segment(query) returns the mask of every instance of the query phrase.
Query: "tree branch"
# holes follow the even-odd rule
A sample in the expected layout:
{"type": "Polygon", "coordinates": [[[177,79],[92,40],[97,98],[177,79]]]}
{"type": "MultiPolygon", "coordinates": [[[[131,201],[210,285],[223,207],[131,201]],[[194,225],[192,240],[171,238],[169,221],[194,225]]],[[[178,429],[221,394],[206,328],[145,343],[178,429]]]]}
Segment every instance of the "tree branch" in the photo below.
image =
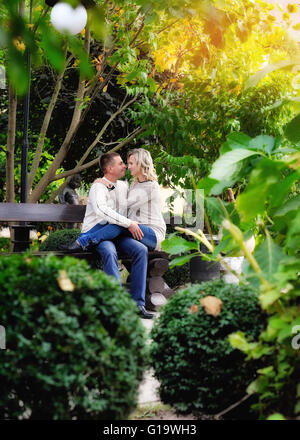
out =
{"type": "Polygon", "coordinates": [[[80,161],[80,163],[83,163],[90,153],[94,148],[97,144],[112,121],[130,105],[134,102],[136,101],[137,97],[136,95],[135,97],[117,110],[108,120],[104,125],[95,139],[85,152],[80,161]]]}
{"type": "Polygon", "coordinates": [[[248,394],[246,395],[238,401],[219,413],[214,416],[217,418],[219,418],[233,409],[238,406],[245,401],[250,397],[252,396],[252,394],[248,394]]]}
{"type": "Polygon", "coordinates": [[[28,188],[30,192],[34,178],[35,178],[42,154],[46,135],[50,122],[52,114],[56,104],[59,93],[61,89],[63,78],[67,67],[70,62],[75,56],[71,55],[66,62],[64,70],[59,75],[56,82],[54,91],[52,95],[51,100],[48,106],[43,122],[34,156],[33,162],[31,168],[28,178],[28,188]]]}
{"type": "MultiPolygon", "coordinates": [[[[29,196],[29,202],[33,203],[37,202],[43,193],[43,192],[52,180],[53,176],[55,176],[56,171],[66,156],[70,148],[72,142],[77,132],[79,125],[82,112],[81,106],[84,95],[85,90],[85,86],[84,82],[79,76],[79,81],[78,88],[75,101],[75,106],[71,123],[68,131],[62,145],[59,150],[49,168],[40,181],[29,196]]],[[[89,52],[90,36],[90,32],[87,26],[85,36],[85,48],[88,54],[89,52]]]]}
{"type": "MultiPolygon", "coordinates": [[[[61,179],[62,178],[66,178],[65,182],[52,194],[47,203],[52,203],[58,195],[67,185],[71,175],[79,173],[84,170],[96,165],[99,163],[99,157],[85,164],[80,166],[78,165],[74,168],[65,172],[55,176],[55,177],[52,181],[61,179]]],[[[130,136],[125,139],[115,147],[108,151],[108,153],[115,152],[119,150],[128,143],[141,133],[146,130],[147,126],[145,126],[134,131],[130,136]]]]}
{"type": "MultiPolygon", "coordinates": [[[[60,179],[68,177],[74,174],[76,174],[95,165],[99,162],[99,158],[97,158],[83,165],[81,165],[77,164],[77,166],[71,170],[69,170],[60,174],[56,175],[54,179],[52,180],[60,180],[60,179]]],[[[144,131],[146,130],[145,126],[144,128],[140,128],[134,131],[130,136],[125,139],[115,147],[108,151],[108,153],[116,152],[117,151],[130,142],[138,135],[144,131]]]]}

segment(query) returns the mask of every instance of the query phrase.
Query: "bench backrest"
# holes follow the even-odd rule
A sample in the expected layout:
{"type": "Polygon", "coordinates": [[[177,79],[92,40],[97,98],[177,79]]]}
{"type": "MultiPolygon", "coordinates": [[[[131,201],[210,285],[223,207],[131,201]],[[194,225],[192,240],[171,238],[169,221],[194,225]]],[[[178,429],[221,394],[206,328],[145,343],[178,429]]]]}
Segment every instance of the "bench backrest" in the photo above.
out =
{"type": "Polygon", "coordinates": [[[86,206],[82,205],[54,204],[34,204],[26,203],[22,204],[14,203],[0,203],[0,222],[12,222],[16,221],[33,222],[61,222],[82,223],[85,214],[86,206]]]}
{"type": "MultiPolygon", "coordinates": [[[[0,222],[59,222],[82,223],[85,215],[86,205],[51,204],[9,203],[0,203],[0,222]]],[[[165,218],[165,224],[181,224],[181,217],[177,223],[176,222],[176,217],[165,218]]]]}

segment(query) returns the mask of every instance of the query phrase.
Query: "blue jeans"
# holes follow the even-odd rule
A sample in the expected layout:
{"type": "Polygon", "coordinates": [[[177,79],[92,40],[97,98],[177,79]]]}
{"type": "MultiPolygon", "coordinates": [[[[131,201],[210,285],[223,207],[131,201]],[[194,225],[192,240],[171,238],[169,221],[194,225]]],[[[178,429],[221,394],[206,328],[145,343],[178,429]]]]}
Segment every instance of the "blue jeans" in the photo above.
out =
{"type": "Polygon", "coordinates": [[[104,272],[108,275],[114,276],[121,282],[119,269],[118,268],[118,260],[117,249],[129,256],[132,260],[130,294],[133,300],[139,305],[145,306],[145,299],[146,281],[148,258],[148,250],[147,246],[139,241],[127,236],[120,235],[114,242],[110,241],[103,241],[98,244],[96,248],[97,252],[101,255],[104,272]]]}
{"type": "MultiPolygon", "coordinates": [[[[96,245],[103,241],[112,240],[120,235],[129,237],[133,238],[131,233],[125,228],[118,225],[112,224],[106,223],[108,224],[98,224],[96,225],[86,233],[82,233],[77,240],[82,248],[85,249],[91,244],[96,245]]],[[[142,239],[137,241],[147,246],[152,251],[156,246],[157,241],[155,233],[153,229],[147,226],[141,224],[139,226],[142,231],[144,235],[142,239]]]]}

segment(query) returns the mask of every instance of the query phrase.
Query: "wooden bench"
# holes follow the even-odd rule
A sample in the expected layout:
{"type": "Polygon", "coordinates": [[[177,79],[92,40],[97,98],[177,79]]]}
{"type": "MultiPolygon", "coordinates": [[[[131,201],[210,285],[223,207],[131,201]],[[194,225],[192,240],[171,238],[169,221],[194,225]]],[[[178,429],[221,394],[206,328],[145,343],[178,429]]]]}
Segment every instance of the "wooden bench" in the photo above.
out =
{"type": "MultiPolygon", "coordinates": [[[[9,223],[14,230],[14,237],[12,240],[13,252],[23,252],[30,248],[30,231],[36,227],[31,223],[37,222],[56,223],[82,223],[85,214],[86,206],[82,205],[44,204],[34,204],[0,203],[0,223],[9,223]],[[17,224],[12,225],[10,224],[17,222],[17,224]]],[[[157,310],[174,292],[166,283],[163,277],[169,266],[168,254],[161,251],[149,251],[148,256],[147,286],[146,293],[146,307],[150,310],[157,310]]],[[[85,258],[91,263],[100,258],[99,254],[91,251],[75,253],[70,253],[67,251],[55,251],[54,254],[60,257],[71,255],[78,258],[85,258]]],[[[120,253],[117,255],[129,272],[132,264],[129,256],[120,253]]],[[[47,255],[50,252],[44,251],[33,252],[34,255],[41,256],[47,255]]]]}

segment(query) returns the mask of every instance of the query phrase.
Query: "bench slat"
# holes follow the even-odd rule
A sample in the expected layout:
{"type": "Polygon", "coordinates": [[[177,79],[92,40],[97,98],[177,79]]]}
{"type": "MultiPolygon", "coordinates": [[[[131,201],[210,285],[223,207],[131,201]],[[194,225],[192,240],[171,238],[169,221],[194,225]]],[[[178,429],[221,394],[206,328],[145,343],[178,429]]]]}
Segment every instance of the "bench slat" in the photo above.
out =
{"type": "Polygon", "coordinates": [[[5,222],[23,221],[27,222],[63,222],[82,223],[85,214],[86,206],[84,205],[50,204],[34,204],[26,203],[22,204],[14,203],[0,203],[0,221],[5,222]]]}

